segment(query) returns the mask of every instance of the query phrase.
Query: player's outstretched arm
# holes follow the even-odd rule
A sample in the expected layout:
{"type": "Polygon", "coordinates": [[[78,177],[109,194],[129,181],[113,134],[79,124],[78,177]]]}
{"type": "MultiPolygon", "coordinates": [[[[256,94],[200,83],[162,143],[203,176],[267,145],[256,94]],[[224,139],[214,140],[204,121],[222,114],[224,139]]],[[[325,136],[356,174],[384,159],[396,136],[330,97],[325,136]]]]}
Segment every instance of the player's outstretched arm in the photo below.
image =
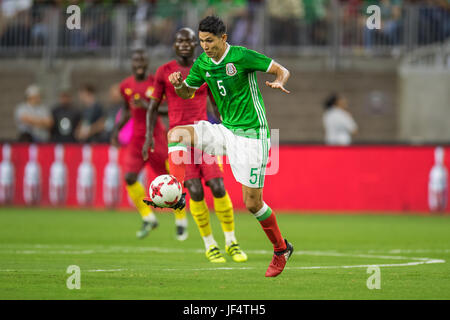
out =
{"type": "Polygon", "coordinates": [[[168,79],[174,87],[176,92],[178,96],[184,99],[190,99],[193,95],[195,93],[195,89],[189,87],[183,82],[183,78],[181,74],[181,72],[175,72],[171,74],[170,74],[168,79]]]}
{"type": "Polygon", "coordinates": [[[285,85],[290,76],[290,73],[286,68],[274,61],[273,61],[272,65],[268,71],[268,73],[272,74],[276,76],[275,80],[271,82],[267,81],[266,82],[265,84],[270,87],[275,89],[279,89],[284,92],[289,94],[291,92],[284,88],[285,85]]]}
{"type": "Polygon", "coordinates": [[[148,158],[148,148],[152,152],[154,151],[154,147],[153,134],[158,115],[158,110],[160,105],[160,101],[152,98],[150,100],[146,114],[146,127],[145,142],[142,149],[142,155],[145,162],[148,158]]]}

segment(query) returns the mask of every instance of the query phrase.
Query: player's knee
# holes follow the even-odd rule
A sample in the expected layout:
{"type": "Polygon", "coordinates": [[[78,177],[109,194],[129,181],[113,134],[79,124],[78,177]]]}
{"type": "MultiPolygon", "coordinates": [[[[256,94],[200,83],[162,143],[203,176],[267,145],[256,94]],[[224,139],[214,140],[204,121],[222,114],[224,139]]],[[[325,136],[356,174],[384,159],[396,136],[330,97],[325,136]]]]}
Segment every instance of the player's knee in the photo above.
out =
{"type": "Polygon", "coordinates": [[[212,193],[215,198],[221,198],[225,196],[226,194],[226,190],[222,178],[217,178],[209,180],[207,184],[211,190],[212,193]]]}
{"type": "Polygon", "coordinates": [[[189,130],[187,128],[183,127],[175,127],[171,129],[167,132],[168,143],[179,143],[190,144],[191,138],[191,134],[189,130]]]}
{"type": "Polygon", "coordinates": [[[131,185],[135,183],[136,183],[137,179],[137,174],[133,173],[126,173],[124,179],[125,177],[125,183],[126,181],[127,185],[131,185]]]}
{"type": "Polygon", "coordinates": [[[199,181],[195,179],[190,179],[192,180],[185,181],[185,185],[189,192],[191,199],[195,201],[202,201],[204,198],[204,194],[203,187],[200,181],[199,181]]]}
{"type": "Polygon", "coordinates": [[[180,128],[176,127],[170,129],[167,134],[169,144],[170,143],[178,143],[182,142],[184,138],[183,136],[183,132],[180,128]]]}

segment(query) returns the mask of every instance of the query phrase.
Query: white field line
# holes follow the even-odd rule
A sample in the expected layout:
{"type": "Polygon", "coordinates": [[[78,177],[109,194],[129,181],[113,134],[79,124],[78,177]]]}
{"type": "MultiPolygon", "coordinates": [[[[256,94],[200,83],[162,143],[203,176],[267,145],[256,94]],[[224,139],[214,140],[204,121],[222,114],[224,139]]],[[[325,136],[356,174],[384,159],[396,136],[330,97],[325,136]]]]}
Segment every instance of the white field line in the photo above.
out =
{"type": "MultiPolygon", "coordinates": [[[[85,254],[112,253],[143,253],[147,252],[170,253],[204,253],[203,249],[182,249],[154,247],[129,247],[121,246],[99,247],[95,249],[85,250],[74,250],[77,246],[67,245],[60,245],[56,246],[48,245],[30,245],[36,250],[14,250],[11,248],[8,250],[2,250],[0,245],[0,254],[6,253],[21,254],[72,254],[76,255],[85,254]],[[66,248],[63,250],[55,250],[54,248],[66,248]]],[[[334,251],[294,251],[295,255],[329,256],[338,257],[369,258],[369,259],[396,260],[416,260],[403,263],[389,264],[372,264],[352,265],[330,266],[287,267],[287,269],[307,270],[322,269],[329,269],[366,268],[370,266],[387,267],[398,267],[413,266],[425,264],[443,263],[447,262],[442,259],[435,259],[423,257],[412,257],[388,255],[383,255],[347,253],[341,253],[334,251]]],[[[248,270],[257,269],[254,267],[209,267],[207,268],[172,268],[160,269],[164,271],[174,271],[178,270],[189,271],[214,270],[248,270]]],[[[247,254],[258,254],[271,255],[273,251],[263,250],[247,250],[247,254]]],[[[90,272],[115,272],[124,271],[128,269],[95,269],[86,271],[90,272]]],[[[0,269],[0,272],[18,272],[21,270],[0,269]]],[[[400,249],[394,249],[400,253],[400,249]]],[[[40,270],[29,270],[35,272],[40,270]]],[[[20,247],[25,245],[15,245],[20,247]]],[[[406,250],[401,251],[406,253],[406,250]]]]}
{"type": "MultiPolygon", "coordinates": [[[[18,270],[14,269],[0,269],[0,272],[33,272],[31,273],[40,272],[48,272],[49,270],[30,269],[27,270],[27,269],[18,270]]],[[[91,272],[115,272],[124,271],[128,269],[91,269],[89,270],[84,270],[82,271],[91,272]]]]}
{"type": "Polygon", "coordinates": [[[390,250],[383,250],[385,251],[377,250],[370,250],[367,252],[371,254],[374,253],[386,253],[390,254],[413,253],[450,253],[450,249],[392,249],[390,250]]]}
{"type": "Polygon", "coordinates": [[[93,269],[91,270],[87,270],[87,272],[115,272],[124,271],[128,269],[93,269]]]}
{"type": "MultiPolygon", "coordinates": [[[[85,254],[96,253],[100,250],[109,251],[118,250],[122,252],[132,251],[134,252],[139,250],[144,251],[173,252],[204,252],[199,249],[181,249],[171,248],[149,247],[121,246],[104,246],[98,245],[96,246],[90,246],[97,249],[87,250],[76,250],[79,252],[84,252],[85,254]]],[[[359,251],[357,250],[353,251],[354,254],[365,254],[366,251],[368,254],[381,253],[393,254],[408,253],[450,253],[450,248],[441,248],[439,249],[400,249],[378,250],[359,251]]],[[[67,249],[74,249],[79,248],[79,246],[66,244],[57,245],[39,244],[0,244],[0,251],[2,248],[7,249],[21,248],[32,249],[60,249],[58,250],[67,249]]],[[[266,254],[268,250],[254,250],[253,254],[266,254]]],[[[330,250],[325,252],[332,254],[333,253],[337,255],[342,254],[334,250],[330,250]]],[[[60,251],[65,254],[71,253],[68,251],[60,251]]],[[[319,253],[323,253],[324,251],[315,251],[319,253]]],[[[307,252],[313,253],[314,251],[304,251],[307,252]]],[[[29,250],[27,251],[33,252],[33,250],[29,250]]],[[[77,251],[71,250],[73,252],[77,251]]]]}
{"type": "MultiPolygon", "coordinates": [[[[4,253],[9,254],[30,255],[34,254],[69,255],[85,255],[105,253],[144,253],[148,252],[167,253],[204,253],[204,249],[181,249],[173,248],[151,247],[118,247],[113,246],[105,248],[100,247],[96,249],[80,250],[73,249],[71,250],[47,250],[47,248],[40,248],[37,250],[0,250],[0,254],[4,253]]],[[[376,259],[413,260],[426,261],[431,259],[429,258],[386,255],[363,254],[349,253],[344,253],[325,251],[294,251],[294,255],[328,256],[341,257],[371,258],[376,259]]],[[[246,250],[246,253],[253,254],[272,255],[273,251],[263,250],[246,250]]]]}
{"type": "MultiPolygon", "coordinates": [[[[432,260],[422,261],[404,263],[394,264],[369,264],[365,265],[333,266],[320,266],[298,267],[290,267],[288,266],[284,269],[306,270],[325,269],[341,269],[356,268],[366,268],[374,266],[383,267],[397,267],[414,266],[424,264],[445,263],[445,260],[437,259],[432,260]]],[[[218,267],[216,268],[195,268],[189,269],[173,268],[161,269],[164,271],[191,271],[214,270],[232,270],[257,269],[254,267],[218,267]]]]}

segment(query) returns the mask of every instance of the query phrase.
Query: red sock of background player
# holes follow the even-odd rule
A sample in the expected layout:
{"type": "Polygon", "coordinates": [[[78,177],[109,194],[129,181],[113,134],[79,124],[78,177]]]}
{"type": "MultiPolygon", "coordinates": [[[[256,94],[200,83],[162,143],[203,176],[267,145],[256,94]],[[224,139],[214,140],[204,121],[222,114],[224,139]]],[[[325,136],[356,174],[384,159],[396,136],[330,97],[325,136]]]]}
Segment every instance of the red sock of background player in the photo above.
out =
{"type": "Polygon", "coordinates": [[[174,176],[180,183],[183,187],[184,183],[185,173],[185,169],[187,161],[188,154],[186,145],[179,143],[168,143],[168,152],[169,170],[170,174],[174,176]]]}
{"type": "Polygon", "coordinates": [[[286,250],[286,244],[282,236],[278,226],[276,218],[270,207],[269,208],[265,202],[262,208],[258,212],[254,213],[254,215],[260,223],[264,231],[269,239],[272,243],[274,247],[274,251],[278,252],[286,250]]]}

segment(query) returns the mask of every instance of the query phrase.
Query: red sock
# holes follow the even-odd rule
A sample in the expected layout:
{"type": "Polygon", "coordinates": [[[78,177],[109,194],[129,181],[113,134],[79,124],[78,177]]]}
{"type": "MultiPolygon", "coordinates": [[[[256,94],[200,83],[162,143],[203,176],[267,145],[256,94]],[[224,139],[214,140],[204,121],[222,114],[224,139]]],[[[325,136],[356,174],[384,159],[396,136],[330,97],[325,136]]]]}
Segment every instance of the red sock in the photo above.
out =
{"type": "Polygon", "coordinates": [[[185,168],[186,166],[188,153],[187,152],[186,146],[178,144],[173,145],[169,143],[169,152],[168,157],[170,174],[174,176],[180,183],[183,187],[185,175],[185,168]]]}
{"type": "Polygon", "coordinates": [[[270,210],[270,216],[263,220],[259,220],[260,223],[265,233],[272,243],[274,247],[274,251],[282,251],[286,250],[287,247],[283,237],[282,236],[278,226],[276,218],[274,214],[269,207],[268,210],[270,210]]]}

